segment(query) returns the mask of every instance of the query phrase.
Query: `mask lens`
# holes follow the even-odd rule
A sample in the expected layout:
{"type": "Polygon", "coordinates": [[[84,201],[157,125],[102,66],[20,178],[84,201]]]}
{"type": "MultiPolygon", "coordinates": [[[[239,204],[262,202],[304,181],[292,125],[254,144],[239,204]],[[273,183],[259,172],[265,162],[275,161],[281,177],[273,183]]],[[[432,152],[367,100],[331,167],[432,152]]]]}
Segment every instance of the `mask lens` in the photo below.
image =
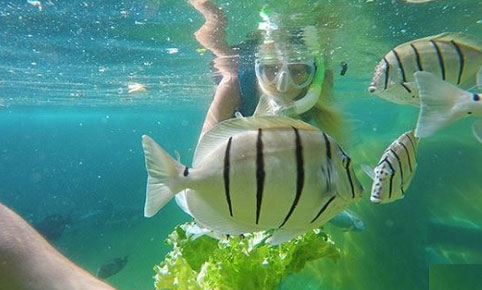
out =
{"type": "Polygon", "coordinates": [[[289,68],[290,77],[295,85],[300,86],[307,84],[307,82],[310,82],[312,77],[313,77],[314,72],[313,67],[306,64],[296,63],[292,64],[289,64],[288,68],[289,68]]]}
{"type": "Polygon", "coordinates": [[[280,72],[282,68],[282,64],[263,64],[261,67],[261,72],[264,76],[268,82],[274,82],[276,78],[280,72]]]}

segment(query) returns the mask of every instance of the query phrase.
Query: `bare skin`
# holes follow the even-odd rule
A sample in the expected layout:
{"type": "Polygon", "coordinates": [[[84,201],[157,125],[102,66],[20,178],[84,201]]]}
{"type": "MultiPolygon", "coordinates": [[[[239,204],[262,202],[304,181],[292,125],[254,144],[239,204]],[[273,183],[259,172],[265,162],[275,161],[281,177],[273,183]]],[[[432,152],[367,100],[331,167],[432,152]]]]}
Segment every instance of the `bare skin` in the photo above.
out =
{"type": "MultiPolygon", "coordinates": [[[[216,124],[220,122],[233,117],[235,112],[241,103],[241,91],[239,85],[237,72],[239,59],[239,55],[227,44],[225,40],[227,21],[222,10],[208,0],[190,0],[189,3],[204,16],[205,22],[201,28],[194,34],[198,42],[215,55],[214,64],[223,78],[216,89],[214,97],[209,108],[202,128],[201,137],[216,124]]],[[[318,97],[326,103],[320,108],[313,108],[311,113],[314,117],[317,124],[321,122],[323,129],[335,136],[341,136],[340,125],[340,120],[336,110],[331,109],[327,111],[326,107],[331,103],[333,82],[333,71],[326,69],[320,97],[318,97]]],[[[265,89],[277,98],[277,102],[288,103],[303,95],[306,90],[292,87],[287,91],[281,92],[274,86],[266,86],[265,89]]],[[[329,66],[325,59],[325,67],[329,66]]],[[[257,96],[242,96],[255,98],[257,96]]]]}
{"type": "Polygon", "coordinates": [[[227,21],[222,10],[214,5],[208,0],[190,0],[189,3],[198,11],[203,15],[206,21],[194,35],[199,43],[215,55],[215,68],[218,69],[222,79],[216,90],[213,100],[208,110],[202,129],[201,136],[219,122],[231,118],[238,107],[240,103],[240,91],[237,72],[239,57],[236,53],[225,41],[226,29],[227,21]]]}
{"type": "Polygon", "coordinates": [[[17,290],[113,290],[116,289],[99,280],[67,259],[55,249],[39,234],[26,222],[18,215],[7,207],[0,203],[0,289],[17,290]]]}

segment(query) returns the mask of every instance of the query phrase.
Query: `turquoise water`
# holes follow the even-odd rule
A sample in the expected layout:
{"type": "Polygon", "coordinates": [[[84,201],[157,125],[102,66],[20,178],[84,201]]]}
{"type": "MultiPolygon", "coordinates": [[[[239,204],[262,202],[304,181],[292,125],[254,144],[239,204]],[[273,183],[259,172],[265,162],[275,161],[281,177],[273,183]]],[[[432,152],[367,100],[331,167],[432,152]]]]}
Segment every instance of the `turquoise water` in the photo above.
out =
{"type": "MultiPolygon", "coordinates": [[[[62,253],[94,274],[100,265],[114,258],[129,255],[129,261],[123,270],[106,281],[119,289],[153,289],[153,265],[160,263],[169,249],[162,242],[176,225],[190,219],[172,202],[152,219],[144,219],[143,212],[146,176],[140,138],[143,133],[152,136],[169,152],[178,151],[184,163],[189,164],[214,88],[211,78],[209,53],[201,55],[195,50],[201,48],[192,35],[203,23],[202,17],[184,1],[70,1],[66,2],[42,1],[42,10],[26,1],[4,1],[0,8],[0,142],[0,200],[20,213],[25,219],[34,224],[51,214],[71,215],[73,220],[55,244],[62,253]],[[143,83],[148,90],[135,94],[127,93],[130,83],[143,83]],[[100,222],[94,218],[107,204],[114,214],[100,222]]],[[[430,264],[482,264],[481,166],[482,162],[481,146],[471,134],[471,120],[467,119],[445,129],[419,144],[417,173],[404,199],[388,205],[371,205],[367,191],[362,201],[350,208],[361,216],[367,228],[364,232],[342,232],[330,226],[325,227],[343,253],[337,263],[323,260],[309,263],[305,269],[282,282],[279,289],[428,289],[437,276],[430,264]]],[[[412,5],[396,1],[302,1],[312,5],[323,2],[329,14],[343,23],[331,39],[333,69],[337,72],[335,83],[335,104],[346,113],[351,133],[343,145],[354,161],[356,173],[367,189],[371,184],[360,168],[361,164],[374,165],[386,147],[403,132],[413,128],[418,111],[414,108],[389,103],[365,92],[375,65],[382,56],[396,45],[413,39],[448,31],[465,32],[482,38],[482,2],[473,0],[457,1],[436,1],[426,4],[412,5]],[[338,75],[341,60],[349,63],[346,76],[338,75]]],[[[240,43],[249,32],[256,30],[259,19],[257,13],[267,1],[216,1],[224,10],[228,19],[228,43],[240,43]]],[[[296,12],[299,4],[285,4],[284,10],[296,12]]]]}

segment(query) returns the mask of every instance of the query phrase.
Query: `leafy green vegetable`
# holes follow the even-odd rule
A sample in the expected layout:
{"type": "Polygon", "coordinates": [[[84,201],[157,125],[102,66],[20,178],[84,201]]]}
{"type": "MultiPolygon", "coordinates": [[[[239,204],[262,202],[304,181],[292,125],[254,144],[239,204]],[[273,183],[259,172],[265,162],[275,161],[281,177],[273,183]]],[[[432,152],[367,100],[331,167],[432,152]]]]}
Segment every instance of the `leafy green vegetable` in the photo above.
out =
{"type": "Polygon", "coordinates": [[[193,239],[186,230],[194,225],[189,223],[176,227],[165,242],[173,247],[172,251],[167,254],[165,260],[154,267],[155,273],[155,286],[157,290],[193,290],[216,289],[225,290],[248,289],[270,290],[275,288],[286,275],[300,271],[304,267],[304,263],[326,257],[336,260],[340,257],[340,252],[326,233],[319,230],[310,231],[304,235],[278,246],[273,246],[264,242],[270,236],[266,233],[255,233],[218,240],[206,235],[193,239]]]}

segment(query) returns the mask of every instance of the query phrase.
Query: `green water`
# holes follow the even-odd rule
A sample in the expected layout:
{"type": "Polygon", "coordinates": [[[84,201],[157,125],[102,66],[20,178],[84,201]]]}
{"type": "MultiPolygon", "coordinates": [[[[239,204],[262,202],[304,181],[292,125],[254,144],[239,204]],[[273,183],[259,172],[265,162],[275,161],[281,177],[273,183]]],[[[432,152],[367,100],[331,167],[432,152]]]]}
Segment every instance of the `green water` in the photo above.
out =
{"type": "MultiPolygon", "coordinates": [[[[204,21],[185,1],[73,1],[69,4],[53,2],[40,13],[35,6],[8,1],[0,11],[6,25],[0,27],[2,65],[0,73],[0,173],[0,200],[16,210],[32,223],[51,213],[73,214],[76,218],[99,208],[99,202],[107,200],[119,208],[139,210],[129,218],[94,226],[72,225],[55,244],[68,257],[93,274],[101,264],[112,258],[129,255],[129,261],[125,268],[107,281],[120,290],[153,289],[153,266],[161,261],[169,250],[163,241],[176,225],[190,219],[172,202],[152,219],[142,218],[146,176],[140,139],[141,134],[150,134],[169,152],[179,151],[184,163],[190,163],[204,116],[214,90],[209,69],[211,54],[199,55],[196,51],[200,46],[192,36],[204,21]],[[133,81],[147,84],[148,92],[137,95],[127,94],[127,83],[133,81]],[[173,47],[180,49],[178,54],[169,54],[164,50],[173,47]]],[[[452,279],[442,271],[458,276],[451,280],[463,289],[463,284],[480,286],[480,267],[471,265],[482,264],[482,243],[481,146],[471,134],[472,119],[462,120],[419,142],[417,173],[404,199],[385,205],[374,205],[369,200],[370,180],[360,168],[361,164],[375,165],[386,147],[404,132],[414,127],[418,109],[389,103],[366,92],[374,67],[384,54],[397,45],[413,39],[448,31],[468,33],[482,38],[482,2],[476,0],[450,1],[442,0],[424,4],[407,4],[400,1],[333,0],[329,1],[300,1],[278,5],[285,11],[293,13],[320,2],[327,14],[342,23],[329,39],[335,73],[335,105],[345,113],[350,132],[343,146],[354,162],[356,174],[367,189],[363,200],[350,208],[359,214],[367,228],[364,232],[343,232],[329,225],[325,228],[341,250],[342,256],[336,263],[323,260],[309,263],[305,269],[282,282],[278,289],[453,289],[436,286],[442,277],[452,279]],[[349,64],[346,76],[338,76],[341,60],[349,64]],[[444,265],[463,265],[461,269],[444,265]]],[[[257,29],[260,8],[271,1],[215,1],[226,13],[228,23],[227,40],[231,45],[243,41],[248,33],[257,29]]]]}

